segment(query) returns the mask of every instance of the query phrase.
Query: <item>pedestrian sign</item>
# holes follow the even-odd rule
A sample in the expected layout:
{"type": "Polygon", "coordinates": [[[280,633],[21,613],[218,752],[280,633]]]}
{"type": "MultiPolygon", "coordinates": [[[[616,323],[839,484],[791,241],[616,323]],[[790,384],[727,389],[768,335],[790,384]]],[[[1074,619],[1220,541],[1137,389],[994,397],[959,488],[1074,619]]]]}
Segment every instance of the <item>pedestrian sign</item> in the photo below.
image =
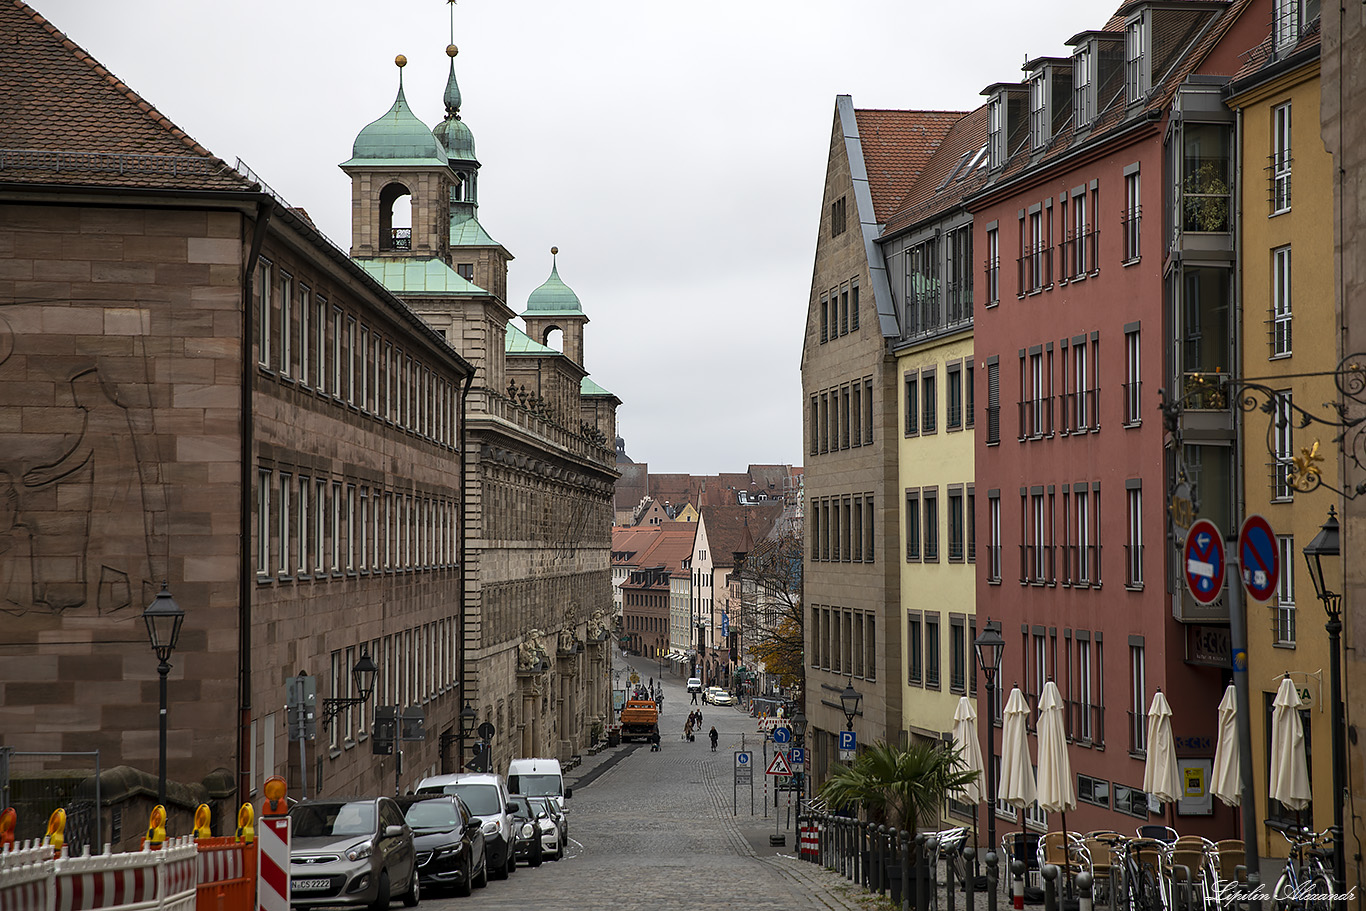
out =
{"type": "Polygon", "coordinates": [[[791,732],[789,728],[785,727],[775,727],[772,733],[772,738],[775,743],[780,744],[788,744],[791,740],[791,732]]]}
{"type": "Polygon", "coordinates": [[[1192,526],[1186,537],[1184,552],[1184,573],[1188,588],[1193,598],[1200,604],[1209,605],[1219,598],[1222,591],[1226,569],[1224,546],[1221,532],[1212,522],[1200,518],[1192,526]]]}
{"type": "Polygon", "coordinates": [[[748,751],[739,751],[735,753],[735,763],[737,768],[746,768],[750,767],[752,758],[752,753],[748,751]]]}
{"type": "Polygon", "coordinates": [[[1268,601],[1275,596],[1279,579],[1279,548],[1276,536],[1266,519],[1259,515],[1249,515],[1243,523],[1239,535],[1239,555],[1242,580],[1249,597],[1258,601],[1268,601]]]}
{"type": "Polygon", "coordinates": [[[775,753],[766,771],[766,775],[777,776],[790,776],[792,772],[782,752],[775,753]]]}

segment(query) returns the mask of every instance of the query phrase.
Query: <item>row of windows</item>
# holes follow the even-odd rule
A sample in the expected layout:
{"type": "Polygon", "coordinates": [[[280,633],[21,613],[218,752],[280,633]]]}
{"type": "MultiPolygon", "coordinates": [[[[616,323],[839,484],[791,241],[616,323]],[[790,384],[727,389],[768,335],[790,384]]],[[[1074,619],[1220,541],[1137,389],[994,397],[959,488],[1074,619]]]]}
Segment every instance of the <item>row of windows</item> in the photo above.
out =
{"type": "MultiPolygon", "coordinates": [[[[936,433],[939,425],[940,401],[938,390],[938,365],[931,365],[903,374],[905,410],[903,424],[904,435],[908,437],[916,435],[936,433]]],[[[975,407],[974,366],[972,357],[947,362],[944,366],[945,377],[943,403],[944,427],[950,432],[973,427],[975,407]]]]}
{"type": "MultiPolygon", "coordinates": [[[[1094,277],[1102,268],[1099,253],[1100,229],[1098,223],[1100,208],[1098,179],[1059,194],[1057,206],[1052,197],[1019,212],[1019,224],[1016,294],[1019,298],[1094,277]]],[[[1123,204],[1120,214],[1122,265],[1130,265],[1141,260],[1141,186],[1137,164],[1126,169],[1123,204]]],[[[998,223],[992,222],[986,229],[987,255],[984,264],[987,308],[999,304],[1001,291],[1000,272],[1001,239],[998,223]]]]}
{"type": "Polygon", "coordinates": [[[813,498],[808,502],[807,517],[810,526],[811,559],[817,561],[875,563],[875,523],[874,496],[870,493],[837,497],[813,498]]]}
{"type": "Polygon", "coordinates": [[[819,302],[820,336],[820,344],[860,330],[859,287],[857,277],[821,294],[819,302]]]}
{"type": "MultiPolygon", "coordinates": [[[[1019,350],[1019,384],[1017,440],[1023,442],[1099,432],[1101,428],[1101,349],[1099,331],[1062,340],[1056,346],[1051,342],[1019,350]]],[[[1142,353],[1141,324],[1136,322],[1126,326],[1124,336],[1124,381],[1120,386],[1122,426],[1132,428],[1142,425],[1142,353]]],[[[987,445],[999,444],[1001,437],[999,408],[1000,396],[999,357],[987,358],[987,445]]]]}
{"type": "Polygon", "coordinates": [[[282,381],[310,391],[446,448],[456,447],[459,394],[454,384],[352,314],[262,258],[257,268],[257,354],[260,367],[282,381]]]}
{"type": "MultiPolygon", "coordinates": [[[[1103,586],[1101,530],[1101,482],[1055,485],[1040,485],[1020,488],[1019,543],[1019,581],[1021,585],[1099,589],[1103,586]]],[[[1124,585],[1130,590],[1141,590],[1145,583],[1143,556],[1143,500],[1141,479],[1125,480],[1126,541],[1124,585]]],[[[987,582],[998,585],[1002,580],[1003,549],[1000,492],[994,489],[988,492],[988,531],[987,582]]]]}
{"type": "MultiPolygon", "coordinates": [[[[1030,709],[1027,727],[1031,732],[1037,727],[1039,699],[1047,680],[1054,680],[1064,700],[1066,734],[1070,742],[1085,746],[1103,747],[1105,743],[1105,705],[1103,632],[1064,628],[1060,656],[1058,628],[1021,625],[1021,649],[1016,666],[1022,670],[1017,683],[1030,709]]],[[[999,686],[989,694],[988,716],[1000,725],[1006,695],[999,686]]],[[[1141,637],[1130,637],[1140,645],[1133,699],[1144,699],[1142,670],[1141,637]]],[[[990,622],[991,627],[999,629],[999,624],[990,622]]]]}
{"type": "Polygon", "coordinates": [[[870,445],[874,440],[873,407],[873,386],[871,377],[858,379],[810,396],[810,451],[811,455],[870,445]]]}
{"type": "Polygon", "coordinates": [[[345,575],[426,570],[454,566],[458,559],[459,503],[452,497],[415,491],[394,490],[344,479],[311,476],[270,468],[258,469],[256,525],[258,579],[320,579],[345,575]]]}
{"type": "MultiPolygon", "coordinates": [[[[907,562],[935,563],[941,561],[940,490],[938,486],[918,488],[908,488],[905,492],[905,533],[907,562]]],[[[943,538],[947,543],[947,551],[944,555],[949,562],[975,562],[975,493],[973,484],[951,484],[946,486],[945,525],[943,538]]]]}
{"type": "Polygon", "coordinates": [[[876,617],[873,613],[827,606],[812,606],[810,610],[811,644],[807,650],[811,667],[826,670],[836,674],[850,675],[872,681],[876,679],[877,650],[876,617]]]}
{"type": "MultiPolygon", "coordinates": [[[[941,612],[910,610],[907,614],[907,635],[906,650],[907,684],[931,689],[943,688],[942,671],[942,651],[944,643],[941,633],[941,612]]],[[[972,644],[976,637],[976,618],[960,613],[949,613],[950,632],[947,640],[949,676],[948,685],[951,692],[976,694],[977,662],[972,644]]]]}
{"type": "Polygon", "coordinates": [[[942,236],[927,237],[887,257],[894,297],[904,301],[903,335],[909,338],[926,337],[970,326],[973,315],[973,259],[972,224],[968,223],[946,230],[942,236]]]}
{"type": "MultiPolygon", "coordinates": [[[[352,671],[361,652],[367,652],[376,665],[373,704],[405,706],[428,702],[456,687],[458,671],[458,634],[456,618],[450,617],[415,626],[409,629],[332,651],[330,658],[330,690],[333,698],[358,698],[352,671]]],[[[329,745],[335,756],[338,751],[368,737],[367,702],[343,708],[329,731],[329,745]]]]}

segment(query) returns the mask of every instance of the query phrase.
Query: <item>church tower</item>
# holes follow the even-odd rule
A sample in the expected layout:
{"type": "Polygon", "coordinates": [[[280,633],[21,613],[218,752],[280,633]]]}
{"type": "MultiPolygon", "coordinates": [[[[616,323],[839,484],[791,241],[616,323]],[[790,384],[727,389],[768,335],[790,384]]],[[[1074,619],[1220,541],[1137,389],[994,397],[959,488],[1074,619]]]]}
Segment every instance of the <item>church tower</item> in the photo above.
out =
{"type": "Polygon", "coordinates": [[[552,247],[552,272],[548,279],[529,295],[526,311],[520,314],[526,325],[528,335],[543,345],[547,345],[551,332],[558,330],[562,333],[562,353],[577,365],[584,366],[584,327],[589,320],[583,311],[578,296],[560,279],[555,258],[558,252],[558,247],[552,247]]]}
{"type": "Polygon", "coordinates": [[[395,60],[400,72],[398,95],[388,112],[362,129],[354,141],[352,157],[339,166],[352,178],[352,256],[358,258],[448,256],[449,196],[453,176],[446,151],[431,132],[413,113],[404,96],[402,71],[407,59],[400,54],[395,60]],[[396,203],[407,197],[411,212],[411,226],[395,224],[396,203]]]}

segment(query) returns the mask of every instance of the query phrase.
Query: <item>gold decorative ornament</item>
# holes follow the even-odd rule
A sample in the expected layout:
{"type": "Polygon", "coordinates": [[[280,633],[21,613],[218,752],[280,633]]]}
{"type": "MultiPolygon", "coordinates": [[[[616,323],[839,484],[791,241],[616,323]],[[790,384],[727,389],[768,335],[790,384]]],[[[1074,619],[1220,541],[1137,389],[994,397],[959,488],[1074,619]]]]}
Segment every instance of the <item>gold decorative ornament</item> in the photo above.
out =
{"type": "Polygon", "coordinates": [[[552,246],[550,251],[553,255],[557,255],[558,253],[558,247],[556,246],[552,246]]]}
{"type": "Polygon", "coordinates": [[[402,68],[407,65],[407,58],[402,54],[400,54],[395,57],[395,63],[397,67],[402,68]]]}
{"type": "Polygon", "coordinates": [[[1301,448],[1301,454],[1292,458],[1292,465],[1287,472],[1287,480],[1294,489],[1306,492],[1312,490],[1320,484],[1321,469],[1316,464],[1324,461],[1324,457],[1319,453],[1320,445],[1319,441],[1315,440],[1311,447],[1301,448]]]}
{"type": "Polygon", "coordinates": [[[455,44],[451,44],[446,47],[446,52],[449,58],[455,58],[458,54],[458,48],[455,44]]]}

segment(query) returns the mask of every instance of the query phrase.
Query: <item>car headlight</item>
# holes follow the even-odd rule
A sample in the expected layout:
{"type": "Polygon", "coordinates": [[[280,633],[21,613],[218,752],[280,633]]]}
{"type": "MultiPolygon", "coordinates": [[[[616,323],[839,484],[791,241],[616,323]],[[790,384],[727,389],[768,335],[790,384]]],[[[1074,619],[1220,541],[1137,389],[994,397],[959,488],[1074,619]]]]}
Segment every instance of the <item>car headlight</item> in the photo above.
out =
{"type": "Polygon", "coordinates": [[[493,820],[484,823],[482,830],[484,835],[487,836],[498,834],[501,830],[501,825],[499,820],[493,820]]]}
{"type": "Polygon", "coordinates": [[[536,831],[530,822],[523,824],[521,831],[522,836],[528,838],[532,837],[536,831]]]}
{"type": "Polygon", "coordinates": [[[372,845],[368,842],[362,842],[346,850],[345,854],[349,861],[358,861],[367,858],[372,854],[372,845]]]}

